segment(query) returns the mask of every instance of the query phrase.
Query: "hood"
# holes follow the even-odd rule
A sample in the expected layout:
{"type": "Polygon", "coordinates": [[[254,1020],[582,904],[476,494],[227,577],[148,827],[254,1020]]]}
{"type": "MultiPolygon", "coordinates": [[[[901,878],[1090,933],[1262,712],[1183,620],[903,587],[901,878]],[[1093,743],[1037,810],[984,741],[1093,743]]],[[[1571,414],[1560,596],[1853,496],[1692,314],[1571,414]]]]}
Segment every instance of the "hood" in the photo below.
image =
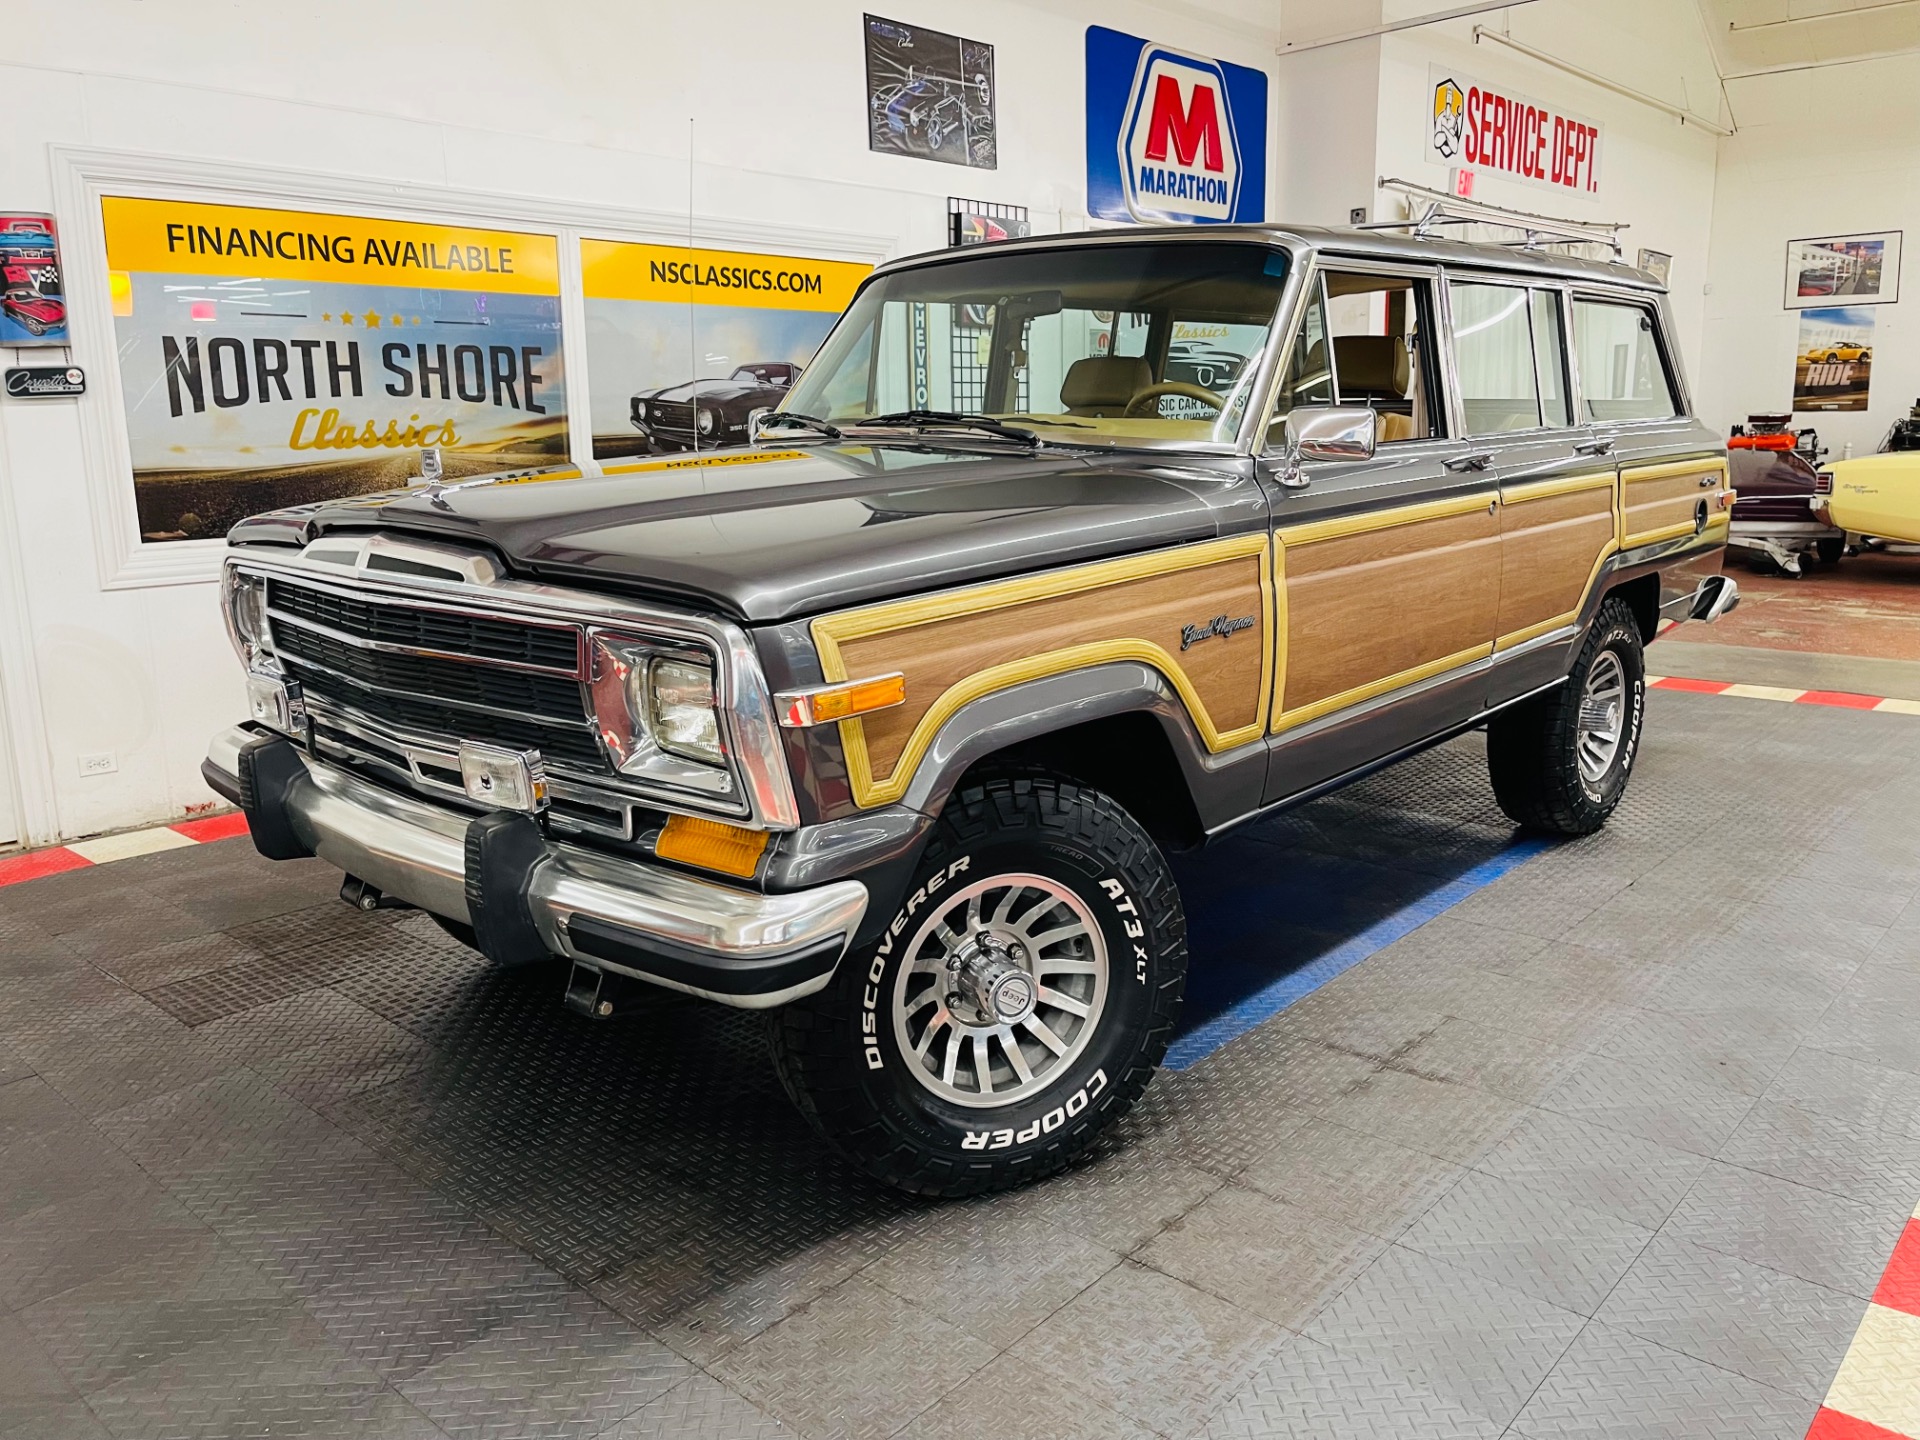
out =
{"type": "Polygon", "coordinates": [[[523,472],[298,507],[244,521],[229,534],[231,543],[301,544],[330,532],[382,530],[483,545],[501,554],[515,574],[559,584],[585,584],[710,608],[749,622],[774,621],[945,586],[1256,529],[1266,524],[1266,502],[1246,460],[1229,457],[1159,462],[1149,455],[847,444],[786,449],[758,448],[612,464],[598,477],[569,468],[523,472]]]}

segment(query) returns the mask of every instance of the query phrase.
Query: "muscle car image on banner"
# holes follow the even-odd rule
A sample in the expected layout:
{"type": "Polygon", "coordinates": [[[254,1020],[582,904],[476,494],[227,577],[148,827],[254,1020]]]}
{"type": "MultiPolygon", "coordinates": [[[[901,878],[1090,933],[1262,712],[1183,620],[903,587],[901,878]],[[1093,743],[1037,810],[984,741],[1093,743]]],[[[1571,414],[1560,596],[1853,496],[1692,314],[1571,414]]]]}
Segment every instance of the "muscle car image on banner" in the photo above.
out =
{"type": "Polygon", "coordinates": [[[1795,360],[1792,409],[1796,412],[1809,411],[1862,412],[1868,410],[1875,316],[1871,309],[1852,307],[1803,310],[1800,315],[1799,339],[1795,360]]]}
{"type": "Polygon", "coordinates": [[[752,410],[776,407],[872,267],[861,263],[586,239],[581,247],[594,456],[599,458],[711,448],[743,442],[752,410]]]}
{"type": "Polygon", "coordinates": [[[420,474],[420,451],[437,447],[449,477],[565,460],[568,444],[556,242],[552,236],[314,213],[107,196],[102,203],[115,331],[141,534],[147,542],[217,537],[242,517],[284,505],[361,494],[404,484],[420,474]]]}
{"type": "Polygon", "coordinates": [[[14,347],[65,346],[71,343],[54,216],[37,212],[0,214],[0,322],[0,344],[14,347]]]}
{"type": "Polygon", "coordinates": [[[993,45],[874,16],[864,16],[870,150],[987,169],[997,168],[993,45]]]}

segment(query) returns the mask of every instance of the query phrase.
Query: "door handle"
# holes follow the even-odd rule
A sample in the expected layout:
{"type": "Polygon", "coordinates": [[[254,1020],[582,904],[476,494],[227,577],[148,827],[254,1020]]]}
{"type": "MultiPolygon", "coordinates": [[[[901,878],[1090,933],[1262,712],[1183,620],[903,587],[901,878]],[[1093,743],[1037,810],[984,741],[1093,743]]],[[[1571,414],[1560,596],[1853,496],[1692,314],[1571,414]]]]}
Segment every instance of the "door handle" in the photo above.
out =
{"type": "Polygon", "coordinates": [[[1451,472],[1482,471],[1491,466],[1495,458],[1491,452],[1481,452],[1459,456],[1444,461],[1444,468],[1451,472]]]}
{"type": "Polygon", "coordinates": [[[1576,443],[1573,448],[1575,455],[1601,456],[1609,454],[1614,449],[1614,441],[1605,437],[1576,443]]]}

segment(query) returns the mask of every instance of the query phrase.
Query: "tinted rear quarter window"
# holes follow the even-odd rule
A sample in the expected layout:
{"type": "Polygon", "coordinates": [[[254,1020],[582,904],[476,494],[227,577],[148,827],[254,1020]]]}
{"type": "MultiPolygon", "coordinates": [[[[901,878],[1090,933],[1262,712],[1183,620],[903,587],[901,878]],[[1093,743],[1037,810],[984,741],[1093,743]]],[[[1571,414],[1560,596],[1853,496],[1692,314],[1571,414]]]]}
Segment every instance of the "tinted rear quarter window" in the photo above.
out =
{"type": "Polygon", "coordinates": [[[1585,420],[1598,423],[1672,417],[1678,413],[1673,387],[1661,352],[1652,309],[1641,304],[1577,298],[1574,302],[1574,340],[1579,369],[1585,420]]]}

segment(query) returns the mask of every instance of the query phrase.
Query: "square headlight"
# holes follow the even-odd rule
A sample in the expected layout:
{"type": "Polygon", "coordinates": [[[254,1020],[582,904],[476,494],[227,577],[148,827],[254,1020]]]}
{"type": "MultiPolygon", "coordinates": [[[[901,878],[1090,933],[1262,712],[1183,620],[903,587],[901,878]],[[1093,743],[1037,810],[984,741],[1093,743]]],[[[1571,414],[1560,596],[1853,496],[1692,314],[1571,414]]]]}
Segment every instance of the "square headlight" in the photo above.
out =
{"type": "Polygon", "coordinates": [[[720,696],[712,661],[660,643],[597,632],[592,640],[592,699],[600,739],[620,774],[713,795],[732,795],[735,787],[719,711],[720,696]]]}
{"type": "Polygon", "coordinates": [[[724,764],[726,757],[721,743],[713,671],[707,663],[663,656],[653,660],[647,672],[648,691],[644,707],[656,742],[667,752],[712,765],[724,764]]]}

